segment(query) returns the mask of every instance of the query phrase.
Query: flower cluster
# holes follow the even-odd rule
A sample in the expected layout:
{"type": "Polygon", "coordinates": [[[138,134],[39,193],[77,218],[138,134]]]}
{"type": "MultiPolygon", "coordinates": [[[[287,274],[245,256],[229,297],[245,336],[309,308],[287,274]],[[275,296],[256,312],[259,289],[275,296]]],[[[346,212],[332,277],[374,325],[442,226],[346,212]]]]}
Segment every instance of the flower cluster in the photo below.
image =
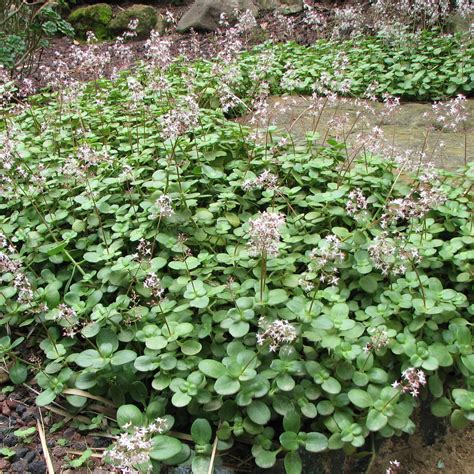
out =
{"type": "Polygon", "coordinates": [[[357,188],[353,190],[349,193],[349,200],[347,201],[346,208],[347,212],[350,216],[354,216],[367,209],[367,200],[364,196],[361,190],[357,188]]]}
{"type": "Polygon", "coordinates": [[[392,460],[389,462],[389,466],[386,470],[385,474],[395,474],[399,472],[400,472],[401,467],[401,463],[397,460],[392,460]]]}
{"type": "Polygon", "coordinates": [[[257,344],[262,345],[269,342],[269,350],[274,353],[282,344],[290,344],[295,341],[297,335],[296,330],[292,324],[285,320],[276,320],[270,323],[267,322],[265,318],[261,317],[258,322],[259,326],[262,330],[257,335],[257,344]]]}
{"type": "Polygon", "coordinates": [[[123,473],[135,474],[141,472],[135,466],[149,462],[149,454],[153,447],[153,443],[151,437],[155,434],[161,433],[167,429],[167,423],[165,419],[161,418],[157,418],[153,423],[145,427],[132,427],[130,423],[124,426],[125,430],[131,428],[128,433],[122,433],[113,446],[106,451],[106,455],[114,466],[123,473]]]}
{"type": "Polygon", "coordinates": [[[391,274],[394,275],[403,274],[408,270],[409,266],[419,262],[421,258],[418,251],[415,247],[410,245],[406,238],[401,235],[390,237],[387,232],[383,232],[376,236],[371,244],[368,248],[369,255],[375,268],[381,270],[382,274],[387,275],[391,274]]]}
{"type": "Polygon", "coordinates": [[[137,252],[133,255],[134,259],[135,260],[140,262],[147,263],[151,259],[152,253],[152,246],[144,239],[140,239],[137,248],[137,252]]]}
{"type": "Polygon", "coordinates": [[[19,261],[12,258],[12,255],[16,253],[15,247],[9,243],[4,235],[0,233],[0,249],[5,249],[6,252],[0,250],[0,274],[12,274],[14,277],[12,283],[13,287],[16,289],[17,295],[17,299],[20,304],[30,304],[33,300],[34,297],[32,288],[27,276],[22,269],[19,261]]]}
{"type": "Polygon", "coordinates": [[[305,24],[315,26],[323,30],[327,25],[327,17],[321,13],[320,13],[312,6],[304,2],[304,6],[305,14],[303,20],[305,24]]]}
{"type": "Polygon", "coordinates": [[[161,281],[158,277],[155,272],[150,272],[145,279],[143,283],[144,287],[150,290],[153,297],[159,300],[163,300],[164,289],[162,286],[161,281]]]}
{"type": "Polygon", "coordinates": [[[267,170],[264,170],[259,176],[253,179],[249,179],[244,181],[241,187],[246,191],[263,188],[272,190],[278,188],[278,176],[274,174],[267,170]]]}
{"type": "Polygon", "coordinates": [[[173,58],[171,51],[171,40],[167,38],[161,37],[159,33],[155,31],[152,31],[149,38],[145,44],[146,53],[149,63],[150,70],[157,70],[163,72],[171,65],[173,58]]]}
{"type": "Polygon", "coordinates": [[[386,205],[386,209],[380,220],[380,224],[382,228],[386,228],[391,224],[395,224],[399,220],[422,219],[429,211],[443,205],[447,198],[441,187],[438,176],[434,170],[427,165],[424,171],[419,177],[419,183],[418,188],[412,190],[407,197],[394,199],[390,200],[386,205]]]}
{"type": "Polygon", "coordinates": [[[63,323],[63,335],[66,337],[73,337],[80,331],[81,323],[77,317],[77,314],[75,310],[66,304],[63,303],[58,306],[57,311],[53,320],[63,323]]]}
{"type": "Polygon", "coordinates": [[[400,388],[402,393],[408,393],[415,397],[419,395],[420,388],[426,384],[426,378],[424,373],[422,370],[418,370],[414,368],[409,368],[402,372],[402,381],[395,381],[391,386],[395,388],[400,388]]]}
{"type": "Polygon", "coordinates": [[[171,217],[175,213],[174,209],[172,205],[172,200],[171,196],[167,194],[163,194],[155,201],[155,205],[158,210],[158,215],[161,217],[167,218],[171,217]]]}
{"type": "Polygon", "coordinates": [[[161,117],[161,121],[163,129],[162,135],[166,139],[175,140],[179,137],[198,125],[199,110],[199,106],[194,96],[189,95],[182,98],[179,104],[176,104],[176,107],[171,110],[166,114],[161,117]]]}
{"type": "Polygon", "coordinates": [[[377,328],[373,334],[371,335],[370,342],[368,342],[364,348],[364,352],[367,353],[380,350],[388,344],[388,332],[383,329],[377,328]]]}
{"type": "Polygon", "coordinates": [[[460,94],[456,97],[446,102],[437,102],[432,105],[432,109],[435,121],[444,129],[455,131],[462,127],[465,124],[469,117],[469,113],[466,107],[467,100],[465,96],[460,94]]]}
{"type": "Polygon", "coordinates": [[[249,233],[250,239],[248,244],[249,248],[249,253],[251,256],[276,257],[279,252],[278,245],[281,237],[280,230],[285,222],[284,214],[266,211],[259,214],[259,216],[249,222],[250,226],[249,233]]]}

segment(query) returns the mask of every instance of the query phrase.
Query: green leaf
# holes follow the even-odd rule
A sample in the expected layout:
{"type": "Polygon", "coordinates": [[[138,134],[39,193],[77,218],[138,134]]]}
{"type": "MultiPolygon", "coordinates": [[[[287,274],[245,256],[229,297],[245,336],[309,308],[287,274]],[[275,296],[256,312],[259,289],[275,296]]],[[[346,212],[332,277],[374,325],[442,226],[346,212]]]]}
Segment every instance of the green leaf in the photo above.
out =
{"type": "Polygon", "coordinates": [[[428,348],[430,355],[437,359],[438,363],[441,367],[450,367],[453,363],[452,357],[448,351],[448,349],[443,343],[435,342],[428,348]]]}
{"type": "Polygon", "coordinates": [[[329,377],[321,386],[325,391],[331,394],[339,394],[342,388],[341,385],[335,378],[331,377],[329,377]]]}
{"type": "Polygon", "coordinates": [[[182,444],[180,441],[173,437],[165,435],[158,435],[152,438],[152,449],[150,452],[150,458],[159,461],[165,461],[179,454],[182,450],[182,444]]]}
{"type": "Polygon", "coordinates": [[[370,293],[374,293],[376,292],[378,287],[378,283],[375,277],[371,275],[366,275],[362,277],[361,277],[359,281],[360,286],[365,292],[370,293]]]}
{"type": "Polygon", "coordinates": [[[438,398],[442,396],[444,392],[443,388],[443,384],[440,378],[437,374],[434,374],[429,377],[428,383],[430,391],[431,392],[433,396],[438,398]]]}
{"type": "Polygon", "coordinates": [[[130,350],[122,350],[117,352],[112,356],[111,360],[111,364],[116,366],[121,365],[123,365],[133,361],[137,358],[137,354],[134,351],[130,350]]]}
{"type": "Polygon", "coordinates": [[[117,336],[111,329],[105,328],[99,332],[96,338],[96,342],[102,356],[107,357],[117,350],[119,343],[117,336]]]}
{"type": "Polygon", "coordinates": [[[275,306],[284,302],[288,300],[288,295],[286,291],[282,289],[273,289],[275,290],[270,290],[268,294],[268,304],[271,306],[275,306]]]}
{"type": "Polygon", "coordinates": [[[210,444],[212,437],[212,429],[210,424],[207,420],[202,418],[197,418],[193,423],[191,427],[191,435],[193,440],[196,444],[201,445],[210,444]]]}
{"type": "Polygon", "coordinates": [[[159,350],[163,349],[167,346],[168,342],[168,340],[164,337],[160,335],[161,336],[153,336],[146,339],[145,342],[146,347],[152,350],[159,350]]]}
{"type": "Polygon", "coordinates": [[[209,470],[210,462],[211,461],[210,456],[196,455],[195,455],[192,460],[192,466],[191,464],[193,474],[208,474],[209,470]]]}
{"type": "Polygon", "coordinates": [[[328,438],[321,433],[317,432],[311,432],[306,434],[305,447],[307,451],[313,452],[318,453],[316,452],[321,452],[327,449],[328,445],[328,438]]]}
{"type": "Polygon", "coordinates": [[[245,336],[249,331],[250,327],[249,323],[242,321],[236,321],[238,322],[234,322],[230,325],[229,330],[230,334],[235,338],[239,338],[245,336]]]}
{"type": "Polygon", "coordinates": [[[103,368],[106,364],[106,360],[102,358],[98,351],[91,349],[86,349],[77,355],[74,361],[78,366],[85,368],[91,367],[98,368],[103,368]]]}
{"type": "Polygon", "coordinates": [[[17,360],[13,366],[9,369],[9,373],[10,379],[13,384],[20,384],[26,381],[28,373],[28,371],[27,367],[18,360],[17,360]]]}
{"type": "Polygon", "coordinates": [[[122,428],[126,425],[130,424],[130,423],[134,426],[142,426],[144,421],[144,416],[138,407],[134,405],[129,404],[125,405],[121,405],[117,411],[117,417],[116,415],[118,425],[122,428]]]}
{"type": "Polygon", "coordinates": [[[4,448],[0,448],[0,456],[8,458],[12,457],[16,455],[16,451],[13,450],[13,449],[6,447],[2,447],[4,448]]]}
{"type": "Polygon", "coordinates": [[[302,474],[302,462],[299,453],[295,451],[292,451],[287,453],[284,459],[284,465],[286,474],[302,474]]]}
{"type": "Polygon", "coordinates": [[[193,340],[189,340],[182,343],[180,343],[180,347],[183,354],[190,356],[198,354],[201,350],[202,348],[202,344],[197,341],[193,340]]]}
{"type": "Polygon", "coordinates": [[[141,372],[146,372],[155,370],[159,365],[158,361],[150,356],[145,355],[143,356],[139,356],[134,362],[134,368],[141,372]]]}
{"type": "Polygon", "coordinates": [[[371,409],[368,414],[367,418],[366,423],[367,428],[371,431],[379,431],[387,424],[388,420],[387,416],[378,411],[374,409],[371,409]]]}
{"type": "Polygon", "coordinates": [[[450,415],[452,410],[452,405],[450,401],[445,397],[443,397],[433,401],[431,404],[431,410],[434,416],[441,417],[446,417],[450,415]]]}
{"type": "Polygon", "coordinates": [[[73,468],[79,468],[81,467],[89,460],[93,453],[91,449],[86,449],[79,458],[73,460],[69,462],[69,466],[73,468]]]}
{"type": "Polygon", "coordinates": [[[217,379],[227,374],[227,370],[225,366],[220,362],[210,359],[205,359],[200,362],[198,366],[200,371],[204,373],[206,376],[217,379]]]}
{"type": "Polygon", "coordinates": [[[173,405],[173,406],[178,407],[178,408],[186,406],[191,402],[192,398],[191,396],[186,393],[179,391],[172,396],[171,401],[173,405]]]}
{"type": "Polygon", "coordinates": [[[299,441],[298,434],[292,431],[285,431],[280,435],[279,439],[280,443],[285,450],[292,451],[297,451],[299,447],[299,441]]]}
{"type": "Polygon", "coordinates": [[[227,375],[223,375],[217,379],[214,385],[214,390],[220,395],[232,395],[238,392],[240,388],[240,382],[234,379],[227,375]]]}
{"type": "Polygon", "coordinates": [[[274,466],[278,452],[279,451],[268,451],[262,449],[262,450],[258,451],[257,455],[255,457],[255,463],[260,467],[264,469],[268,469],[274,466]]]}
{"type": "Polygon", "coordinates": [[[209,306],[210,299],[206,296],[202,296],[191,300],[189,304],[190,304],[191,307],[193,307],[201,309],[205,308],[209,306]]]}
{"type": "Polygon", "coordinates": [[[349,307],[347,304],[343,303],[335,303],[331,309],[330,314],[332,319],[335,320],[341,320],[347,318],[349,314],[349,307]]]}
{"type": "Polygon", "coordinates": [[[367,408],[372,406],[373,402],[372,398],[370,394],[360,389],[351,389],[348,393],[349,400],[356,406],[360,408],[367,408]]]}
{"type": "Polygon", "coordinates": [[[44,406],[48,405],[54,401],[56,397],[56,393],[50,389],[47,389],[39,394],[36,398],[36,403],[39,407],[44,406]]]}
{"type": "Polygon", "coordinates": [[[450,420],[451,426],[456,429],[462,429],[466,428],[469,424],[470,423],[468,419],[466,418],[461,410],[454,410],[451,415],[450,420]]]}
{"type": "Polygon", "coordinates": [[[253,401],[246,409],[247,414],[251,420],[255,423],[259,425],[264,425],[270,421],[271,415],[271,411],[265,403],[261,401],[253,401]]]}
{"type": "Polygon", "coordinates": [[[301,419],[299,415],[296,411],[292,411],[285,414],[283,420],[283,426],[286,432],[287,431],[298,433],[300,431],[301,425],[301,419]]]}
{"type": "Polygon", "coordinates": [[[30,427],[28,428],[22,428],[14,431],[13,434],[19,438],[24,439],[25,439],[37,432],[36,427],[30,427]]]}

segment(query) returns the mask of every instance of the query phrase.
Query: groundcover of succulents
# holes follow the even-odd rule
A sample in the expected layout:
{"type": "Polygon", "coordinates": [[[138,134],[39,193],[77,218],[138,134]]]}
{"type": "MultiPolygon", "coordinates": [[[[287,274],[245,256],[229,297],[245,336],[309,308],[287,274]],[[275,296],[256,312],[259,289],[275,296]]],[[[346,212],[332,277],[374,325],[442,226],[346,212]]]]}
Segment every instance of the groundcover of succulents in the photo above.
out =
{"type": "Polygon", "coordinates": [[[357,2],[279,1],[164,1],[141,5],[69,1],[28,3],[18,0],[0,0],[0,412],[0,472],[85,472],[235,474],[243,472],[329,473],[337,452],[337,472],[387,473],[468,472],[474,455],[456,468],[448,458],[434,458],[428,467],[410,463],[399,443],[426,430],[423,421],[428,415],[445,430],[469,430],[474,417],[474,359],[472,337],[474,306],[474,125],[472,121],[474,80],[473,6],[470,1],[418,0],[357,2]],[[396,448],[382,459],[379,454],[388,441],[396,448]]]}

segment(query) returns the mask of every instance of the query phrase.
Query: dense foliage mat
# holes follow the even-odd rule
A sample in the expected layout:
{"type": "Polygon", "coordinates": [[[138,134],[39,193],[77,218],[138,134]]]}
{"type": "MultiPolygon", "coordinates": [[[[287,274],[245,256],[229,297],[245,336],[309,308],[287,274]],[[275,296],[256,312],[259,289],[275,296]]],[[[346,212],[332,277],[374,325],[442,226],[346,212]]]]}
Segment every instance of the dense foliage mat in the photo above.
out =
{"type": "MultiPolygon", "coordinates": [[[[412,415],[418,393],[431,398],[433,414],[449,417],[457,428],[474,419],[472,383],[474,371],[472,344],[474,228],[472,190],[474,175],[472,166],[460,178],[407,162],[367,153],[352,157],[343,143],[309,134],[306,142],[297,144],[273,131],[263,140],[255,140],[248,129],[226,119],[220,108],[209,109],[215,91],[199,85],[208,73],[202,64],[193,93],[179,66],[158,83],[151,73],[91,84],[76,97],[44,95],[18,117],[5,116],[2,155],[0,320],[5,332],[0,347],[9,364],[11,381],[22,384],[33,373],[42,390],[36,401],[41,406],[63,399],[71,410],[82,411],[92,396],[116,405],[118,426],[135,433],[133,426],[149,426],[139,435],[151,438],[148,454],[154,464],[192,462],[196,472],[207,471],[213,440],[220,451],[230,448],[237,439],[250,439],[257,464],[269,469],[282,453],[288,472],[301,472],[300,447],[312,452],[343,448],[350,452],[361,446],[372,432],[387,437],[415,431],[412,415]],[[183,443],[175,432],[191,433],[193,443],[183,443]],[[36,363],[39,347],[45,363],[36,363]]],[[[282,46],[276,51],[291,51],[300,56],[296,46],[282,46]]],[[[318,67],[308,52],[308,71],[318,67]]],[[[146,462],[138,449],[131,461],[146,462]]],[[[367,40],[367,47],[377,51],[378,43],[367,40]]],[[[243,70],[252,60],[243,58],[243,70]]]]}
{"type": "MultiPolygon", "coordinates": [[[[320,90],[327,90],[345,95],[362,96],[368,91],[380,97],[385,93],[408,99],[423,100],[440,100],[456,94],[470,95],[474,89],[474,43],[460,35],[448,36],[430,32],[425,32],[412,36],[404,35],[397,39],[388,39],[380,36],[359,38],[337,43],[321,39],[309,47],[290,43],[268,47],[264,46],[259,48],[272,53],[271,81],[274,93],[289,92],[308,94],[320,90]]],[[[255,53],[250,53],[244,61],[244,69],[247,64],[251,70],[260,59],[255,53]]]]}

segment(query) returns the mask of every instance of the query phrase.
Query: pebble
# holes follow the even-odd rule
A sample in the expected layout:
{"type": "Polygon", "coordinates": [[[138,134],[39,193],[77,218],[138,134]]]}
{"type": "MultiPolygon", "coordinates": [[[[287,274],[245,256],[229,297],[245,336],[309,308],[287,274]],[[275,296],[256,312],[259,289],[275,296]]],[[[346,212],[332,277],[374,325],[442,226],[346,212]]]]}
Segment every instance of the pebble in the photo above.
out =
{"type": "Polygon", "coordinates": [[[11,433],[6,435],[3,441],[4,445],[10,447],[15,446],[18,442],[18,437],[11,433]]]}
{"type": "Polygon", "coordinates": [[[98,448],[104,448],[108,447],[111,443],[111,440],[107,438],[103,437],[94,437],[93,440],[93,447],[98,448]]]}
{"type": "Polygon", "coordinates": [[[84,451],[88,448],[87,447],[86,443],[82,442],[76,442],[71,444],[72,449],[73,449],[77,451],[84,451]]]}
{"type": "Polygon", "coordinates": [[[17,449],[15,449],[15,454],[13,458],[13,461],[18,461],[25,458],[25,456],[29,451],[29,449],[25,447],[21,447],[17,449]]]}
{"type": "Polygon", "coordinates": [[[25,460],[29,463],[30,463],[36,458],[37,454],[37,452],[35,451],[28,451],[28,452],[24,457],[25,460]]]}
{"type": "Polygon", "coordinates": [[[24,405],[20,404],[17,404],[15,408],[16,413],[19,413],[17,414],[22,415],[27,409],[24,405]]]}
{"type": "Polygon", "coordinates": [[[25,411],[21,416],[22,421],[26,423],[29,423],[35,420],[35,416],[27,411],[25,411]]]}
{"type": "Polygon", "coordinates": [[[46,471],[46,464],[45,462],[41,460],[31,462],[28,466],[28,471],[32,474],[44,474],[46,471]]]}
{"type": "Polygon", "coordinates": [[[66,428],[62,434],[64,438],[68,439],[72,439],[76,433],[76,430],[73,428],[66,428]]]}
{"type": "Polygon", "coordinates": [[[11,469],[13,472],[24,473],[29,471],[31,469],[30,468],[27,462],[23,459],[11,464],[11,469]]]}

